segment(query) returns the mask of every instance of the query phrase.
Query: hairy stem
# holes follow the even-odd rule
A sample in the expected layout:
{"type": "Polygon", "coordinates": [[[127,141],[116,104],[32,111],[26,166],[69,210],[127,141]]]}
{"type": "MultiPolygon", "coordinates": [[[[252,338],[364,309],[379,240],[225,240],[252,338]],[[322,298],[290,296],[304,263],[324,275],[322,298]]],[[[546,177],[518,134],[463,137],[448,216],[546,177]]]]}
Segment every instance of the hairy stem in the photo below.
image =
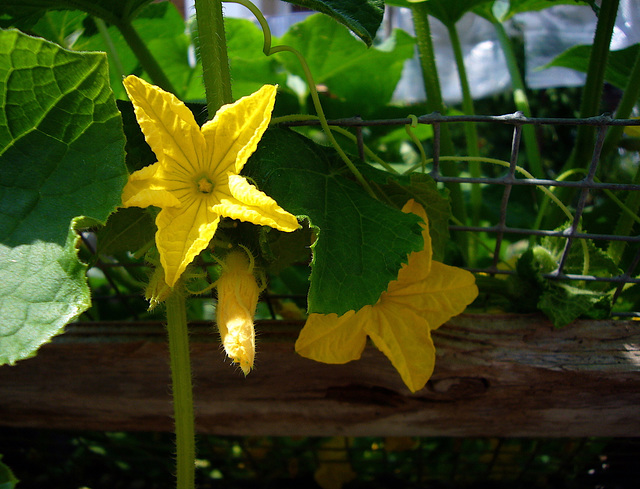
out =
{"type": "MultiPolygon", "coordinates": [[[[426,92],[428,111],[446,113],[438,77],[434,51],[426,3],[410,3],[417,42],[420,62],[426,92]]],[[[448,183],[447,187],[450,192],[452,211],[453,216],[460,222],[467,223],[466,207],[460,185],[456,183],[448,183]]],[[[448,126],[444,123],[441,127],[440,154],[445,155],[454,155],[455,153],[448,126]]],[[[455,239],[465,259],[468,260],[468,239],[464,233],[456,233],[455,239]]],[[[457,176],[457,169],[454,162],[443,160],[441,166],[444,176],[457,176]]]]}
{"type": "Polygon", "coordinates": [[[224,105],[232,102],[231,80],[222,9],[222,2],[218,0],[195,0],[200,56],[203,68],[203,80],[205,89],[208,113],[209,119],[213,118],[218,109],[224,105]]]}
{"type": "Polygon", "coordinates": [[[166,301],[167,325],[171,369],[177,455],[177,489],[194,489],[195,461],[195,435],[190,357],[186,313],[186,300],[178,285],[173,291],[166,301]]]}

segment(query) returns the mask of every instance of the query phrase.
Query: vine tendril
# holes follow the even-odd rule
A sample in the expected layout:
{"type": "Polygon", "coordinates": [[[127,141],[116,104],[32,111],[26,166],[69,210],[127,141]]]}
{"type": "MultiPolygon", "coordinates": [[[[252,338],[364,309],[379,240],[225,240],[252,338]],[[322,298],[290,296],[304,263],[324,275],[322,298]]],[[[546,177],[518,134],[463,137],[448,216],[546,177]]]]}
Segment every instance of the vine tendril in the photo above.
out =
{"type": "Polygon", "coordinates": [[[264,38],[263,51],[266,56],[270,56],[279,52],[290,52],[296,56],[303,70],[316,112],[322,128],[326,136],[341,158],[357,180],[372,198],[377,199],[375,194],[366,180],[354,164],[342,149],[334,137],[329,126],[321,104],[314,80],[304,56],[298,50],[286,45],[272,46],[272,37],[270,28],[262,12],[249,0],[222,0],[228,3],[234,3],[242,5],[252,12],[261,26],[264,38]]]}

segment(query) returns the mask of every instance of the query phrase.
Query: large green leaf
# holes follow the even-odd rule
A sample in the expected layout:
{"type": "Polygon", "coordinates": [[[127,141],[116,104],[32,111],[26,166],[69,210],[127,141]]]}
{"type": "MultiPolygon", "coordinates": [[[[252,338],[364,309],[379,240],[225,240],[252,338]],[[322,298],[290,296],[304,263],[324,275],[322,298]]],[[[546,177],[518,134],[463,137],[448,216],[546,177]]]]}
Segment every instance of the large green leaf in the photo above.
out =
{"type": "Polygon", "coordinates": [[[75,248],[77,237],[74,228],[79,216],[102,223],[120,202],[120,194],[126,178],[124,163],[124,139],[121,120],[109,87],[105,54],[69,52],[52,43],[10,30],[0,32],[0,101],[3,109],[0,113],[0,318],[0,364],[11,363],[31,355],[89,305],[89,294],[84,277],[84,265],[78,261],[75,248]]]}
{"type": "Polygon", "coordinates": [[[378,29],[382,21],[384,12],[384,0],[284,0],[289,3],[300,6],[329,15],[339,22],[345,25],[359,37],[369,46],[371,45],[378,29]]]}
{"type": "MultiPolygon", "coordinates": [[[[610,52],[608,58],[605,74],[605,80],[621,89],[625,89],[629,81],[634,61],[638,55],[640,44],[635,44],[624,49],[610,52]]],[[[591,47],[590,45],[575,46],[560,54],[544,67],[545,68],[556,66],[568,68],[587,73],[588,69],[591,47]]]]}
{"type": "Polygon", "coordinates": [[[369,167],[368,171],[363,169],[366,176],[374,182],[383,195],[397,206],[402,207],[409,199],[413,199],[424,207],[429,221],[429,230],[432,243],[433,259],[440,261],[444,260],[445,248],[450,236],[448,227],[451,216],[451,208],[448,196],[443,196],[438,189],[435,181],[429,175],[415,172],[409,175],[395,175],[369,167]],[[379,175],[374,177],[374,172],[379,175]]]}
{"type": "Polygon", "coordinates": [[[350,173],[333,150],[318,146],[309,140],[293,132],[280,129],[272,129],[267,131],[258,149],[245,167],[245,173],[257,183],[259,188],[275,199],[284,208],[295,215],[307,217],[317,233],[317,239],[313,246],[313,255],[310,290],[308,300],[309,312],[342,314],[376,302],[391,280],[395,280],[402,263],[406,263],[408,254],[423,247],[419,218],[411,214],[406,214],[371,197],[350,178],[350,173]]]}
{"type": "MultiPolygon", "coordinates": [[[[373,110],[389,102],[400,78],[405,61],[413,56],[415,40],[403,31],[396,31],[384,44],[368,49],[360,43],[342,26],[325,16],[314,15],[290,28],[281,41],[302,53],[306,60],[316,83],[326,85],[331,95],[350,102],[350,107],[365,118],[373,110]]],[[[304,74],[297,58],[286,52],[278,55],[282,63],[292,73],[303,78],[304,74]]]]}

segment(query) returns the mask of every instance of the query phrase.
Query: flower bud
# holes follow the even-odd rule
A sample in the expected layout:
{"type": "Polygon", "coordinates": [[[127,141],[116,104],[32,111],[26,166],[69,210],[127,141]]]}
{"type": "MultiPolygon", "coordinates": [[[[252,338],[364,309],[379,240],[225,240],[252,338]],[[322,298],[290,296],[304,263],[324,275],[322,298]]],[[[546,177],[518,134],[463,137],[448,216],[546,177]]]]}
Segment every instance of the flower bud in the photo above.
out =
{"type": "Polygon", "coordinates": [[[216,284],[218,299],[216,310],[216,320],[226,354],[236,363],[238,364],[246,376],[253,367],[255,352],[255,337],[253,320],[258,300],[260,289],[253,273],[253,259],[244,252],[232,252],[227,255],[223,264],[223,271],[216,284]]]}
{"type": "Polygon", "coordinates": [[[164,269],[158,265],[155,269],[145,290],[145,297],[149,302],[149,310],[153,309],[159,304],[165,301],[171,292],[173,290],[166,284],[164,269]]]}

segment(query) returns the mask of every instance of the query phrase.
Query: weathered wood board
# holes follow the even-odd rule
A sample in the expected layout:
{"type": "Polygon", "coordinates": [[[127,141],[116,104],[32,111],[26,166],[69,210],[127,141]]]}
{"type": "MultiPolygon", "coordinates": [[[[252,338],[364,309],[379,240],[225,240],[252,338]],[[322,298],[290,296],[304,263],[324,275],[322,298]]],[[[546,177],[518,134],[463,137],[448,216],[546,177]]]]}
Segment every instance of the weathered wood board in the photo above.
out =
{"type": "MultiPolygon", "coordinates": [[[[194,325],[191,339],[198,432],[225,435],[312,435],[509,436],[640,436],[640,324],[632,321],[580,321],[558,330],[539,316],[466,315],[456,318],[433,334],[438,352],[436,371],[426,389],[411,395],[387,359],[372,346],[366,348],[361,360],[344,365],[324,365],[297,356],[293,349],[297,329],[291,324],[259,324],[256,369],[245,379],[239,368],[229,365],[210,326],[194,325]]],[[[0,426],[110,430],[172,430],[168,358],[163,329],[156,325],[113,326],[96,324],[69,326],[68,332],[42,348],[35,358],[0,368],[0,426]]]]}

